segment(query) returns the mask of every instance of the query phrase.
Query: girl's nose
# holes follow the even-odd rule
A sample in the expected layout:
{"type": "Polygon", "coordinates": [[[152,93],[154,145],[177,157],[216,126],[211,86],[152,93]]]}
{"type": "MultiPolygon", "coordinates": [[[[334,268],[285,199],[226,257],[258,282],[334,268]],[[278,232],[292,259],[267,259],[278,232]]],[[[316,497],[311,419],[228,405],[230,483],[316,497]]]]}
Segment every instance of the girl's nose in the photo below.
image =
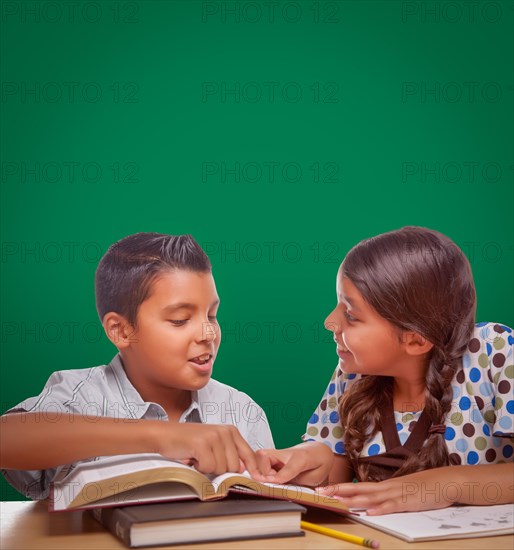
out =
{"type": "Polygon", "coordinates": [[[326,329],[332,332],[337,333],[335,332],[340,332],[340,328],[338,323],[336,322],[335,315],[335,310],[329,314],[325,320],[324,325],[326,329]]]}

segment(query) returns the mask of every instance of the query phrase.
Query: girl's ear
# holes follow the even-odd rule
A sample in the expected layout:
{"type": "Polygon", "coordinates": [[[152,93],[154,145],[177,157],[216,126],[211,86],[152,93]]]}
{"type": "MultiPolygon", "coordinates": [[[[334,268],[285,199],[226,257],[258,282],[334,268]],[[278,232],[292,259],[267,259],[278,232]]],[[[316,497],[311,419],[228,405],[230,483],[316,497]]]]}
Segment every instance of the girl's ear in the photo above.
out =
{"type": "Polygon", "coordinates": [[[109,339],[119,350],[126,349],[130,344],[134,333],[134,329],[124,316],[114,312],[108,312],[103,319],[102,324],[106,334],[109,339]]]}
{"type": "Polygon", "coordinates": [[[411,331],[406,331],[403,335],[403,342],[405,350],[409,355],[417,356],[426,354],[433,348],[433,344],[417,332],[411,331]]]}

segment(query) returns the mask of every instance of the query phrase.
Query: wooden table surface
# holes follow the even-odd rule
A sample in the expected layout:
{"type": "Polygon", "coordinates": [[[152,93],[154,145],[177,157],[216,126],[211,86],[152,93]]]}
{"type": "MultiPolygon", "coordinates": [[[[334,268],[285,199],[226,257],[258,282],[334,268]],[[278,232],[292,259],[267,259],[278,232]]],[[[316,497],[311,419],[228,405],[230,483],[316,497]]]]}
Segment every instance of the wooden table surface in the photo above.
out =
{"type": "MultiPolygon", "coordinates": [[[[123,543],[97,523],[89,513],[84,511],[48,513],[46,502],[0,502],[0,550],[27,550],[31,549],[66,550],[83,549],[106,550],[126,548],[123,543]]],[[[379,541],[381,550],[421,549],[454,550],[492,549],[497,550],[514,550],[514,536],[504,536],[416,543],[409,543],[366,526],[352,522],[345,518],[329,512],[318,510],[310,510],[303,518],[308,521],[367,538],[372,538],[379,541]]],[[[202,550],[243,548],[248,549],[351,549],[355,550],[363,547],[311,532],[306,532],[306,537],[296,537],[213,543],[162,547],[158,548],[197,548],[202,550]]]]}

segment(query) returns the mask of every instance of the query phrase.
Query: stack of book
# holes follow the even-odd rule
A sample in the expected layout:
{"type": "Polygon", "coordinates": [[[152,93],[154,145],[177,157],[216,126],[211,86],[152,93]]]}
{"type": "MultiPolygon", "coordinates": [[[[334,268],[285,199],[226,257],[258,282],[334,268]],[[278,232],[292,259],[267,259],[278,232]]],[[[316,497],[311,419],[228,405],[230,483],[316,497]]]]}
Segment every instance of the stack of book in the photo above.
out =
{"type": "Polygon", "coordinates": [[[49,508],[52,512],[70,510],[91,509],[95,518],[130,547],[272,537],[303,536],[300,525],[301,514],[307,510],[300,504],[346,512],[347,508],[336,499],[320,495],[306,487],[260,483],[254,480],[247,474],[225,474],[215,477],[209,477],[184,464],[170,460],[156,454],[121,455],[80,463],[62,479],[54,481],[51,488],[49,508]]]}
{"type": "Polygon", "coordinates": [[[330,510],[343,514],[349,519],[383,531],[410,542],[499,535],[514,533],[514,508],[513,504],[490,506],[458,506],[432,511],[390,514],[382,516],[367,516],[364,511],[350,510],[337,499],[319,494],[307,487],[256,482],[246,473],[238,474],[228,473],[216,477],[203,475],[191,467],[155,454],[113,456],[77,464],[74,469],[52,483],[49,506],[51,512],[71,510],[91,509],[94,517],[128,546],[132,547],[276,537],[302,536],[301,516],[306,510],[302,505],[330,510]]]}

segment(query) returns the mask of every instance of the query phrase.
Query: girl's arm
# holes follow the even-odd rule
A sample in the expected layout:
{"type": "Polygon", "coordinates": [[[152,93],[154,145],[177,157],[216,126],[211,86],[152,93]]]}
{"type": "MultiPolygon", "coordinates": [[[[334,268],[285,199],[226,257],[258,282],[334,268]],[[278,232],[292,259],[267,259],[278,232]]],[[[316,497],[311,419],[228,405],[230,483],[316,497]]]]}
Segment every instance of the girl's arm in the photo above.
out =
{"type": "Polygon", "coordinates": [[[353,468],[351,466],[349,461],[345,455],[334,455],[334,461],[328,477],[328,484],[334,484],[343,483],[352,481],[354,476],[353,468]]]}
{"type": "Polygon", "coordinates": [[[380,482],[340,483],[319,489],[321,493],[340,497],[342,501],[350,507],[367,509],[369,516],[408,511],[418,511],[444,508],[454,504],[483,505],[514,503],[514,466],[511,462],[502,464],[469,466],[450,466],[423,471],[380,482]]]}

